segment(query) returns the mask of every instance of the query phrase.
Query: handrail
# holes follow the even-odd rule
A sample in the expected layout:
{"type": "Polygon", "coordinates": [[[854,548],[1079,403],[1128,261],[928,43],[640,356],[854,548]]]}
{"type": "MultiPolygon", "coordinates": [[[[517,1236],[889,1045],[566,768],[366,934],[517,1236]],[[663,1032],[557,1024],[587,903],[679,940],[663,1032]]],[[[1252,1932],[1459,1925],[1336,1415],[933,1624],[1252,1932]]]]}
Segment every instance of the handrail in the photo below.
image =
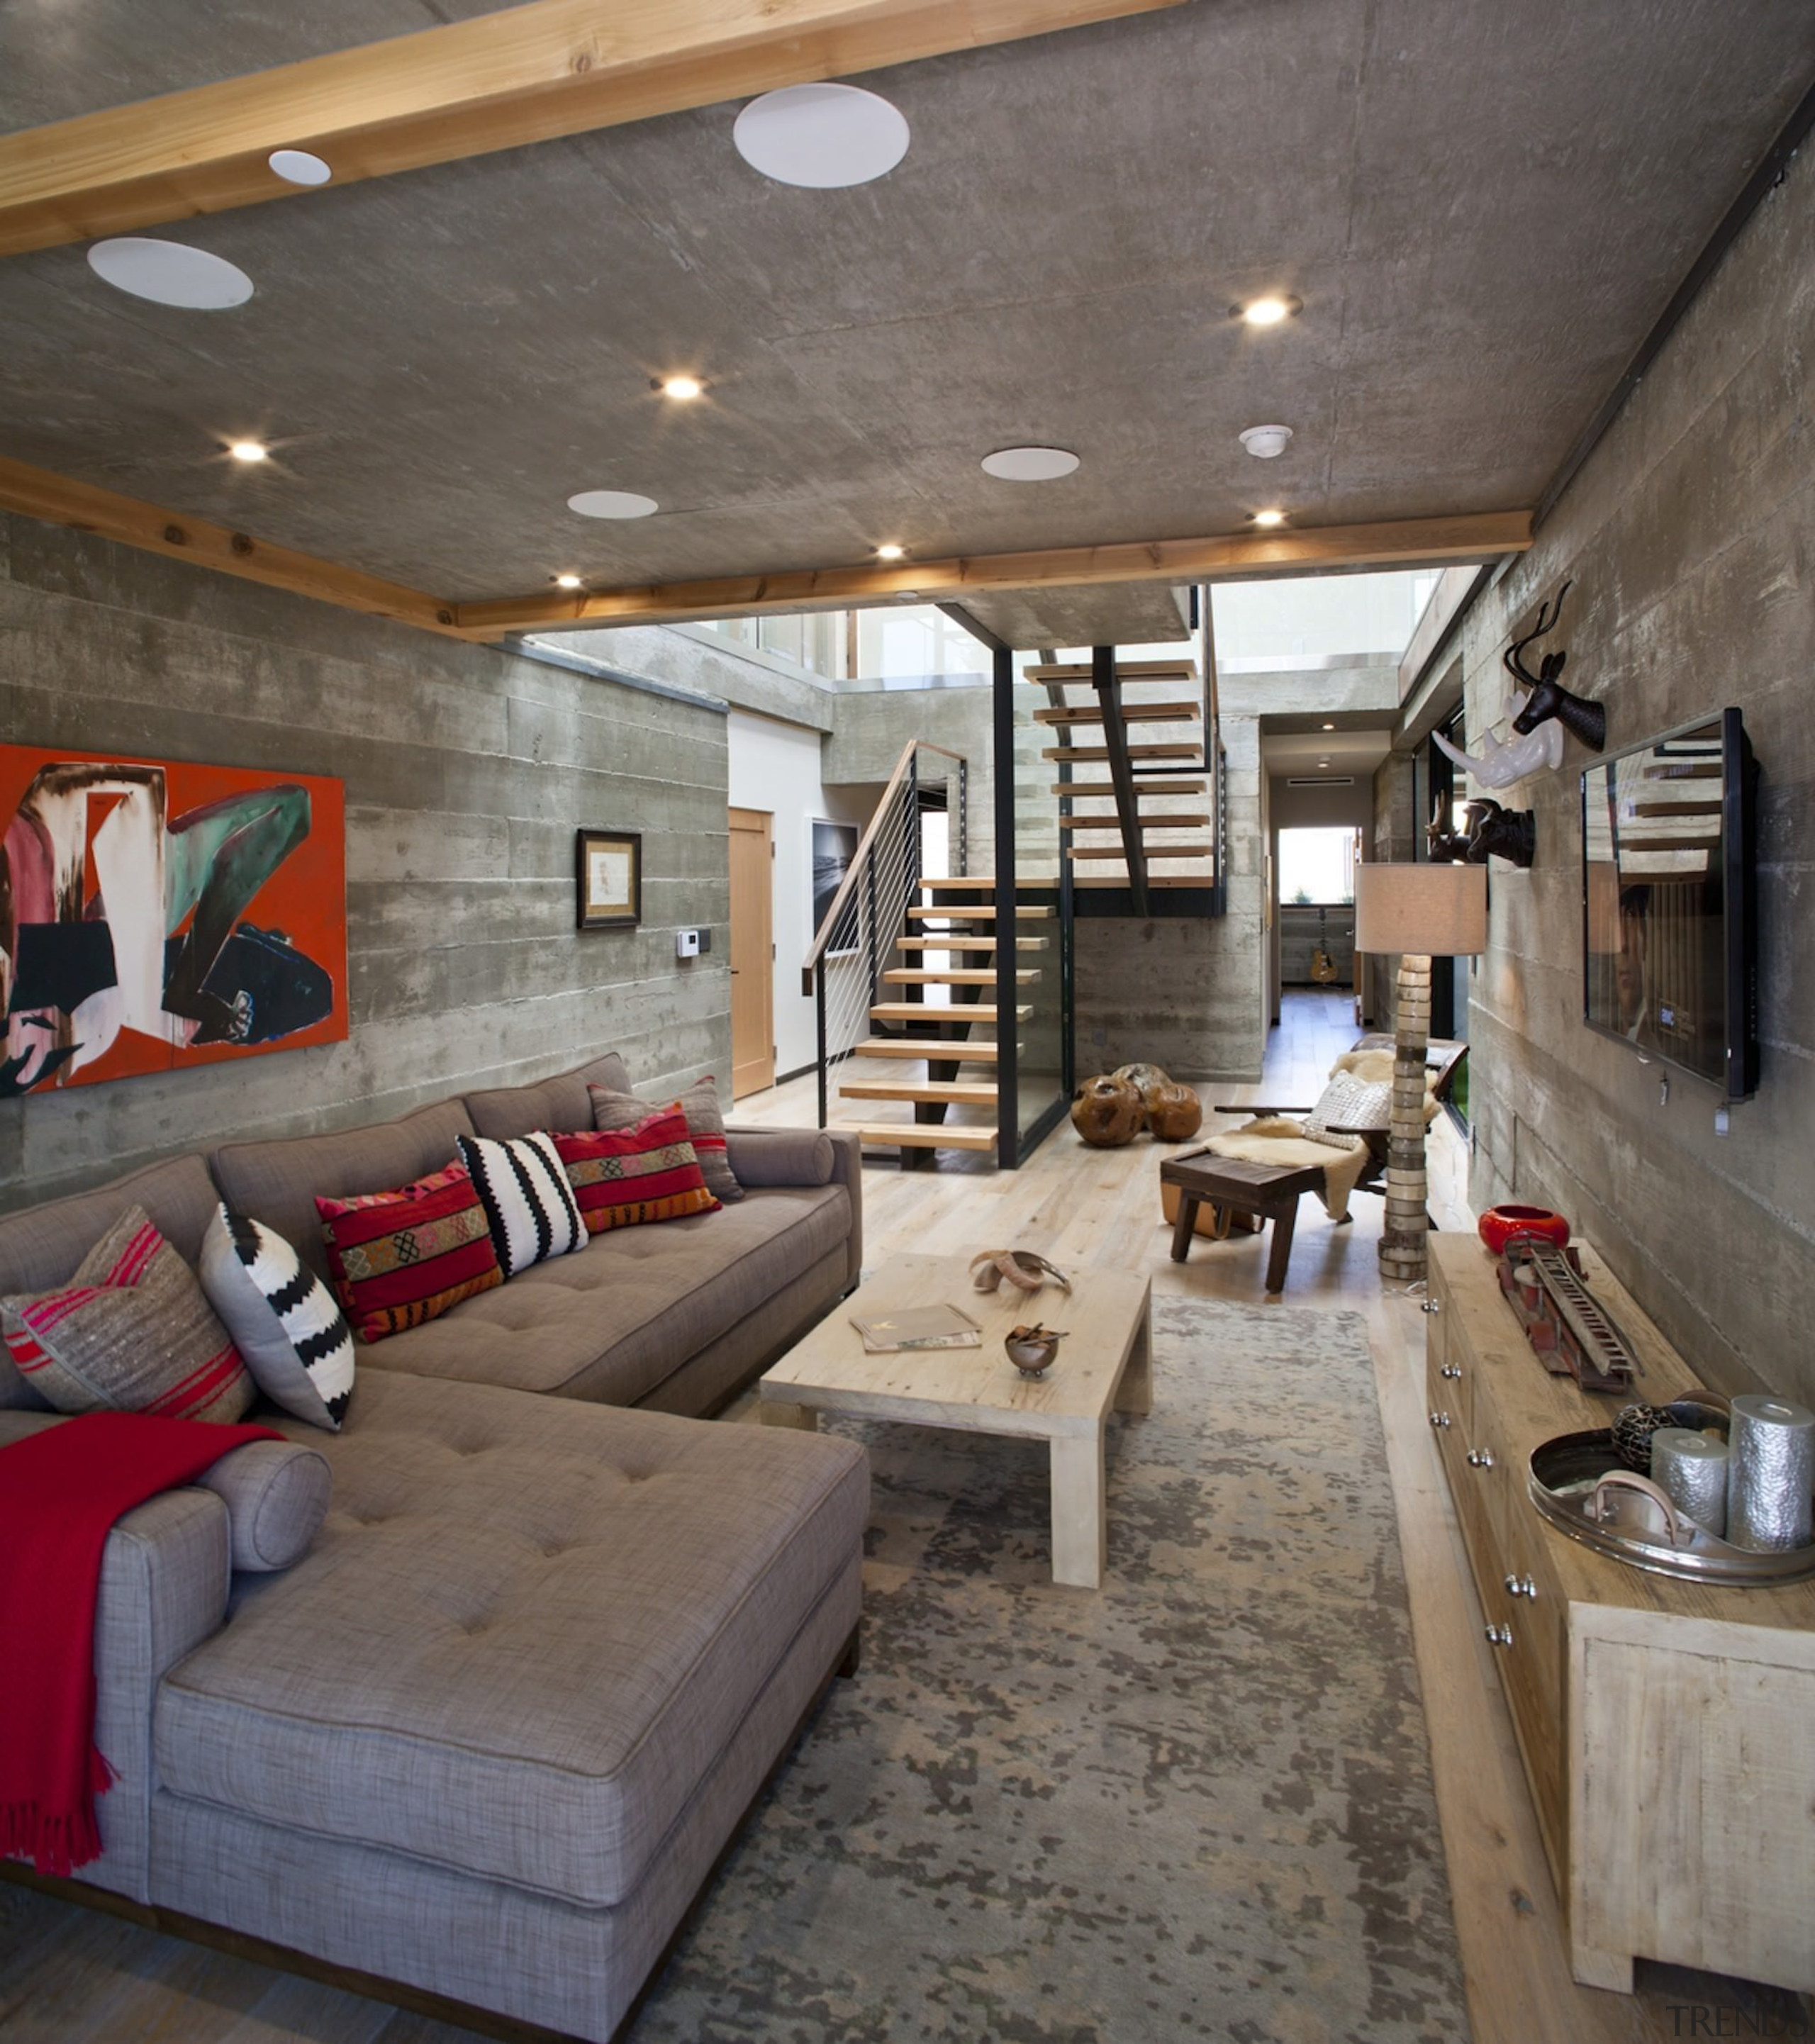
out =
{"type": "Polygon", "coordinates": [[[802,969],[802,993],[813,993],[815,970],[863,871],[873,846],[888,820],[896,793],[912,769],[917,753],[921,750],[936,752],[964,765],[964,755],[923,740],[910,740],[904,747],[838,890],[806,956],[802,969]]]}

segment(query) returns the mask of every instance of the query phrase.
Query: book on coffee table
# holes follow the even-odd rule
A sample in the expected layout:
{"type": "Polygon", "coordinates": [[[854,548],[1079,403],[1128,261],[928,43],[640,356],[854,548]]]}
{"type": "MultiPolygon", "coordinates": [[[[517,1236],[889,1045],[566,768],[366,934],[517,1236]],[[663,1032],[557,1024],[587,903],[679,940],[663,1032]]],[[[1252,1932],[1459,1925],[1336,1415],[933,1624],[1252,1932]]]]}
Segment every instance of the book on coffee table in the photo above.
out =
{"type": "Polygon", "coordinates": [[[852,1324],[861,1335],[866,1352],[874,1354],[980,1347],[981,1332],[979,1324],[958,1308],[944,1304],[926,1307],[903,1308],[883,1316],[852,1317],[852,1324]]]}

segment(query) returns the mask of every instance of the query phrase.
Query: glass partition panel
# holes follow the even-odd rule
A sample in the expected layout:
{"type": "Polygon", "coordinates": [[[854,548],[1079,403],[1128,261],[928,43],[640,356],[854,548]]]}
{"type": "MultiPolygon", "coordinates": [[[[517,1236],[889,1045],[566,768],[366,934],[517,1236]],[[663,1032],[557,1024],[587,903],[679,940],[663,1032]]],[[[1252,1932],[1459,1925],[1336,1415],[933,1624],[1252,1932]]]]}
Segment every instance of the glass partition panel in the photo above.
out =
{"type": "MultiPolygon", "coordinates": [[[[1059,762],[1044,755],[1059,748],[1060,729],[1036,721],[1036,713],[1052,707],[1045,686],[1018,680],[1013,683],[1013,766],[1015,916],[1000,918],[998,962],[1012,955],[1014,977],[1015,1115],[1017,1146],[1069,1092],[1067,1057],[1069,972],[1066,950],[1069,921],[1063,911],[1059,798],[1052,791],[1060,776],[1059,762]]],[[[1007,1040],[1009,1017],[1000,1018],[999,1033],[1007,1040]]]]}

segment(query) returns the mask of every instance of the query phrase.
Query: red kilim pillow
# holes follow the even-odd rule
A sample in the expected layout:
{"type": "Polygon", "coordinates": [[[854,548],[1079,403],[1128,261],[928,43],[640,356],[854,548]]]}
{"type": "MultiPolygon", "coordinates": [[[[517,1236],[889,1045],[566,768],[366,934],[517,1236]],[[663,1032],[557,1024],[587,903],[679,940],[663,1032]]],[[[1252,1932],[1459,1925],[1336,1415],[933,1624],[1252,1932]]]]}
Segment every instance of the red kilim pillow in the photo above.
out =
{"type": "Polygon", "coordinates": [[[401,1189],[344,1199],[316,1198],[336,1293],[356,1335],[368,1343],[431,1320],[461,1301],[505,1281],[485,1212],[465,1166],[456,1163],[401,1189]]]}
{"type": "Polygon", "coordinates": [[[721,1204],[707,1188],[679,1102],[648,1114],[631,1128],[610,1132],[554,1133],[553,1139],[589,1232],[594,1234],[618,1227],[716,1210],[721,1204]]]}

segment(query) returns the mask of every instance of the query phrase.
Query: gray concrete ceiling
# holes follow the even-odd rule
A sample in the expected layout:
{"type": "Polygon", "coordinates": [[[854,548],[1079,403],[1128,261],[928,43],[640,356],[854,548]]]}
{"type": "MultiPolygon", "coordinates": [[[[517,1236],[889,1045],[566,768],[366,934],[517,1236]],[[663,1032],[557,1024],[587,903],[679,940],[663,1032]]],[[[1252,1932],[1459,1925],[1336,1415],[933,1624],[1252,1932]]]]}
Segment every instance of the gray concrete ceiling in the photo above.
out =
{"type": "MultiPolygon", "coordinates": [[[[1309,524],[1530,505],[1815,72],[1815,6],[1787,0],[1195,0],[1172,11],[872,74],[913,124],[913,148],[890,178],[846,192],[806,192],[764,181],[732,152],[729,105],[190,223],[176,236],[239,262],[259,291],[233,313],[180,313],[124,298],[98,282],[73,247],[15,259],[0,269],[0,448],[17,458],[459,599],[531,591],[570,568],[606,584],[861,563],[885,539],[928,557],[1239,531],[1256,505],[1277,500],[1309,524]],[[1073,448],[1083,467],[1060,483],[1017,486],[982,474],[981,455],[1021,440],[1073,448]],[[646,491],[663,513],[626,525],[575,519],[564,499],[590,486],[646,491]],[[1232,301],[1270,287],[1302,295],[1303,316],[1262,335],[1229,321],[1232,301]],[[709,379],[708,399],[683,410],[652,395],[651,375],[685,367],[709,379]],[[1236,442],[1241,427],[1278,419],[1296,429],[1285,457],[1257,463],[1236,442]],[[222,438],[264,436],[279,457],[253,471],[221,459],[222,438]]],[[[0,127],[8,129],[482,10],[463,0],[255,0],[225,10],[176,0],[0,8],[0,127]]]]}
{"type": "Polygon", "coordinates": [[[1190,638],[1188,620],[1189,591],[1159,582],[1079,586],[1055,586],[1025,590],[980,591],[967,596],[961,606],[976,622],[1002,642],[1019,651],[1171,644],[1190,638]]]}
{"type": "Polygon", "coordinates": [[[1262,756],[1269,776],[1315,775],[1321,772],[1370,777],[1391,749],[1390,730],[1377,729],[1340,729],[1329,732],[1265,733],[1262,741],[1262,756]]]}

